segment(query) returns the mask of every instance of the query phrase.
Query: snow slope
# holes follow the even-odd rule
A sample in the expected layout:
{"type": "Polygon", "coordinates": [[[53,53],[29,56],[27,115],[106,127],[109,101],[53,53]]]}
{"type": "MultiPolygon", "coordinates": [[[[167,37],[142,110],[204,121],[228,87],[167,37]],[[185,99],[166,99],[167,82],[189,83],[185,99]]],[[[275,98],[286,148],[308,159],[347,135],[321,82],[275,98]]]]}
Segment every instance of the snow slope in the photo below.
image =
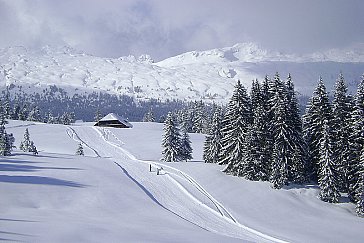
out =
{"type": "Polygon", "coordinates": [[[71,95],[76,92],[104,91],[116,94],[126,94],[139,99],[157,98],[162,100],[169,99],[175,99],[190,100],[203,99],[207,101],[225,102],[230,98],[233,87],[239,78],[248,88],[254,78],[263,79],[266,74],[272,76],[278,71],[284,79],[290,72],[299,91],[310,96],[320,74],[331,90],[340,70],[342,71],[350,85],[351,90],[356,89],[356,85],[364,71],[364,47],[360,47],[350,50],[334,50],[324,53],[316,53],[305,56],[298,56],[279,53],[262,49],[251,43],[241,43],[231,47],[202,51],[188,52],[154,64],[150,57],[145,55],[138,58],[132,56],[116,58],[104,58],[92,56],[72,49],[68,47],[60,48],[46,47],[40,50],[28,50],[23,47],[12,47],[0,50],[0,85],[19,89],[20,85],[25,92],[38,92],[50,85],[56,85],[66,89],[71,95]]]}
{"type": "Polygon", "coordinates": [[[263,242],[361,242],[364,236],[363,228],[364,220],[355,216],[353,205],[344,202],[334,205],[321,202],[317,197],[318,189],[314,186],[292,187],[277,191],[270,188],[268,183],[250,182],[240,178],[227,176],[220,172],[221,166],[201,163],[203,136],[198,134],[190,134],[194,151],[194,161],[187,163],[159,163],[162,125],[154,123],[133,123],[134,127],[129,129],[96,128],[85,124],[74,126],[50,125],[38,123],[11,121],[6,130],[14,133],[18,144],[27,126],[40,153],[38,157],[18,152],[13,156],[0,159],[0,192],[2,196],[0,200],[0,239],[43,242],[121,242],[238,242],[242,241],[263,242]],[[86,156],[81,157],[73,155],[80,141],[84,144],[86,156]],[[155,170],[162,168],[160,175],[155,170]],[[152,172],[148,171],[152,164],[152,172]]]}

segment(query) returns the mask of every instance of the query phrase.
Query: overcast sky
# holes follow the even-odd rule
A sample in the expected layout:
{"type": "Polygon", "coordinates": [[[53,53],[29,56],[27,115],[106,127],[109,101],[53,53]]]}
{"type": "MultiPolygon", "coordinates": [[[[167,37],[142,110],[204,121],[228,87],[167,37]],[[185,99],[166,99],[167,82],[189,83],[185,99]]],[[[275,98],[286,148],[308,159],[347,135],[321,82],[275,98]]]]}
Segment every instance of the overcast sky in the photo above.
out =
{"type": "Polygon", "coordinates": [[[334,48],[346,48],[364,42],[364,0],[176,0],[0,0],[0,48],[9,46],[22,45],[29,47],[40,47],[48,44],[58,46],[68,45],[94,55],[109,57],[117,57],[131,54],[136,56],[147,53],[157,60],[192,50],[203,50],[233,45],[239,42],[254,42],[266,49],[296,53],[307,53],[334,48]]]}

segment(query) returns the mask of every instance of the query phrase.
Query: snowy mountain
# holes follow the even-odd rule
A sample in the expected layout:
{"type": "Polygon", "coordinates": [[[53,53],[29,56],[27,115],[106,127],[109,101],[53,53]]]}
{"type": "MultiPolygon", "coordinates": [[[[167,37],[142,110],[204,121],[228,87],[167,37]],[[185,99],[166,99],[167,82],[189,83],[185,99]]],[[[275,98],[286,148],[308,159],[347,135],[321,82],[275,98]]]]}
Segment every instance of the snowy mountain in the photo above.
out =
{"type": "Polygon", "coordinates": [[[205,137],[201,134],[190,134],[194,153],[192,162],[166,163],[160,162],[163,125],[155,123],[134,123],[132,129],[98,128],[86,123],[82,123],[69,126],[17,121],[11,121],[6,127],[7,132],[14,133],[17,146],[22,139],[26,127],[39,152],[37,156],[15,150],[12,156],[0,158],[0,220],[1,226],[0,241],[43,242],[223,242],[361,242],[364,236],[364,221],[355,215],[354,205],[347,202],[345,197],[337,204],[326,203],[317,198],[319,190],[315,185],[292,185],[279,190],[272,189],[269,183],[248,181],[242,178],[227,175],[221,172],[222,167],[215,164],[206,164],[202,162],[202,148],[205,137]],[[85,156],[74,155],[80,141],[84,146],[85,156]],[[162,168],[160,175],[156,175],[156,169],[162,168]]]}
{"type": "Polygon", "coordinates": [[[23,47],[12,47],[0,50],[0,83],[2,87],[7,86],[27,92],[38,92],[50,85],[56,85],[65,89],[71,94],[82,91],[88,92],[93,90],[109,92],[115,94],[126,94],[139,99],[157,98],[162,100],[169,99],[195,100],[202,99],[209,101],[226,102],[231,95],[232,87],[239,78],[245,86],[250,87],[251,81],[257,78],[261,80],[266,74],[272,76],[278,71],[283,78],[291,72],[298,91],[304,94],[310,95],[321,74],[330,91],[339,72],[343,73],[350,86],[350,90],[355,90],[357,82],[364,71],[364,48],[360,47],[350,50],[333,50],[326,52],[303,56],[291,55],[265,50],[252,43],[241,43],[231,47],[202,51],[195,51],[186,53],[155,63],[150,56],[144,55],[138,58],[132,56],[116,58],[103,58],[90,55],[75,50],[69,47],[55,48],[47,46],[39,50],[28,50],[23,47]]]}

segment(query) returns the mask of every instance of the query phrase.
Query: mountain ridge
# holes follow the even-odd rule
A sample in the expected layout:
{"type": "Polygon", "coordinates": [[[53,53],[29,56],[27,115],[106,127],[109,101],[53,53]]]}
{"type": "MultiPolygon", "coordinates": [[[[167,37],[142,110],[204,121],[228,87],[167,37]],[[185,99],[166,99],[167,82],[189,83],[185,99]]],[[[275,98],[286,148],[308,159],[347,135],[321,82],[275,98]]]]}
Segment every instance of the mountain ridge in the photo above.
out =
{"type": "Polygon", "coordinates": [[[266,74],[271,76],[278,72],[284,77],[291,73],[297,89],[301,94],[310,95],[320,75],[322,76],[330,91],[338,74],[342,71],[349,84],[349,90],[354,91],[359,80],[364,71],[364,45],[352,50],[332,50],[328,52],[301,56],[268,51],[253,43],[239,43],[231,47],[217,48],[212,50],[187,52],[155,63],[149,55],[143,55],[139,57],[127,56],[116,58],[108,58],[93,56],[69,47],[54,47],[48,46],[38,49],[28,49],[22,46],[5,48],[0,50],[0,86],[21,89],[25,92],[37,92],[45,86],[54,85],[65,87],[68,92],[73,93],[82,91],[87,92],[91,90],[131,96],[137,99],[146,100],[152,98],[163,100],[169,99],[192,100],[204,100],[208,102],[227,102],[230,97],[234,85],[238,79],[248,88],[253,79],[263,79],[266,74]]]}

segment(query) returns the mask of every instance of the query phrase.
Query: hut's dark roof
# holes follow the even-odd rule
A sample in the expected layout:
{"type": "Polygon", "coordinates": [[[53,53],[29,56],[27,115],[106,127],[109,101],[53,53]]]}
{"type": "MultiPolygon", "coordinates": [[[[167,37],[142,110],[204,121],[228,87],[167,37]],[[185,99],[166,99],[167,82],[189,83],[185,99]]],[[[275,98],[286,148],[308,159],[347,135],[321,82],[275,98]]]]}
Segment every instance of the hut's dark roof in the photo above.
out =
{"type": "Polygon", "coordinates": [[[127,127],[132,128],[133,126],[124,118],[114,113],[109,113],[109,114],[102,118],[99,122],[95,124],[96,126],[100,123],[101,124],[108,124],[106,123],[110,122],[110,124],[117,124],[114,122],[118,122],[126,126],[127,127]]]}

